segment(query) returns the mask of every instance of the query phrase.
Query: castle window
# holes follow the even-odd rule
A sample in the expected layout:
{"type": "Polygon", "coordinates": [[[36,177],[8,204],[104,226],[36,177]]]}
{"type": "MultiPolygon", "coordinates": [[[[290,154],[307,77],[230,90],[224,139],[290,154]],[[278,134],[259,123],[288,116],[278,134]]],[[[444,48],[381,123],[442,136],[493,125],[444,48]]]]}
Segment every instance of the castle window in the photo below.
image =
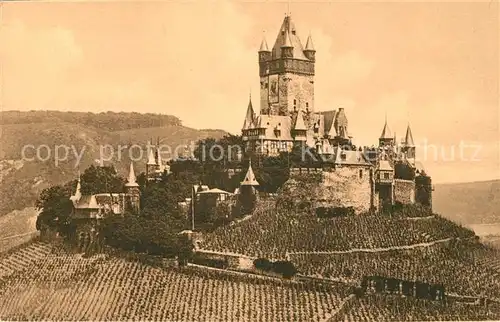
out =
{"type": "Polygon", "coordinates": [[[294,99],[293,104],[294,104],[294,108],[296,108],[297,103],[296,99],[294,99]]]}
{"type": "Polygon", "coordinates": [[[306,107],[309,107],[309,103],[307,101],[306,103],[306,107]]]}
{"type": "Polygon", "coordinates": [[[361,168],[359,171],[359,178],[362,179],[363,177],[363,171],[361,168]]]}
{"type": "Polygon", "coordinates": [[[384,178],[385,180],[389,180],[389,173],[385,172],[384,174],[384,178]]]}

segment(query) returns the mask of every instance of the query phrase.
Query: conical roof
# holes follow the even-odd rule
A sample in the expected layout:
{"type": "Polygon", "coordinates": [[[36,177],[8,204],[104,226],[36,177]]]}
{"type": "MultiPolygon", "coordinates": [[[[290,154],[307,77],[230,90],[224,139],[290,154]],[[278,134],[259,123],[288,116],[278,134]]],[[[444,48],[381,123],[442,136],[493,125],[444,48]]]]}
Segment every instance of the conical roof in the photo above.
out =
{"type": "Polygon", "coordinates": [[[135,171],[134,170],[133,164],[131,161],[130,166],[128,178],[126,185],[128,187],[134,187],[138,186],[138,185],[136,181],[135,171]]]}
{"type": "Polygon", "coordinates": [[[284,42],[282,46],[280,47],[283,48],[291,48],[293,47],[292,42],[290,38],[290,34],[287,32],[285,36],[284,42]]]}
{"type": "Polygon", "coordinates": [[[302,110],[299,109],[295,122],[293,130],[307,130],[307,128],[304,121],[304,116],[302,110]]]}
{"type": "Polygon", "coordinates": [[[259,52],[270,52],[269,48],[268,47],[267,41],[266,41],[265,37],[263,37],[260,47],[259,52]]]}
{"type": "Polygon", "coordinates": [[[410,126],[408,123],[406,134],[405,137],[405,145],[408,146],[414,146],[414,142],[410,126]]]}
{"type": "Polygon", "coordinates": [[[241,185],[254,186],[258,186],[259,184],[255,177],[251,164],[251,162],[250,160],[248,169],[244,179],[241,183],[241,185]]]}
{"type": "Polygon", "coordinates": [[[312,37],[313,36],[309,35],[307,40],[306,45],[305,51],[315,51],[312,39],[312,37]]]}
{"type": "Polygon", "coordinates": [[[242,129],[244,130],[249,129],[253,127],[254,117],[255,114],[253,108],[251,98],[250,96],[244,122],[242,129]]]}

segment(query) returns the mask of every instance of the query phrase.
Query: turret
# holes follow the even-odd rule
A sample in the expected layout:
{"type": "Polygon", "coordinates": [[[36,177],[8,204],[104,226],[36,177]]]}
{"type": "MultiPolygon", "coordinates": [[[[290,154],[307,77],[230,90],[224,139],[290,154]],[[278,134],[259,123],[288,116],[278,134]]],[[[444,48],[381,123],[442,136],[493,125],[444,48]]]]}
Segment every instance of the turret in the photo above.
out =
{"type": "Polygon", "coordinates": [[[258,54],[259,54],[259,62],[262,62],[271,60],[271,50],[269,50],[265,37],[263,37],[258,54]]]}
{"type": "Polygon", "coordinates": [[[310,61],[315,62],[315,55],[316,51],[313,44],[312,37],[313,36],[309,35],[307,40],[306,47],[304,51],[305,56],[310,60],[310,61]]]}
{"type": "Polygon", "coordinates": [[[258,181],[257,181],[251,165],[251,161],[250,159],[248,169],[243,181],[240,184],[240,189],[239,200],[241,207],[241,213],[244,215],[251,213],[255,208],[256,203],[258,198],[258,194],[256,189],[259,185],[258,181]]]}

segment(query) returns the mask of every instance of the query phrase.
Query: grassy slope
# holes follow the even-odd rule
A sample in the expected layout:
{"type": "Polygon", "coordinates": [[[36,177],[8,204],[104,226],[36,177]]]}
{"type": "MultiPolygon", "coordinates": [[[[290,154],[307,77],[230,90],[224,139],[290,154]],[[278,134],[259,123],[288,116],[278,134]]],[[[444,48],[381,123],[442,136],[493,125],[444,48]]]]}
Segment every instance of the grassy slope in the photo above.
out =
{"type": "MultiPolygon", "coordinates": [[[[148,137],[159,137],[165,139],[163,143],[175,146],[210,136],[215,137],[222,137],[226,132],[215,130],[204,130],[200,131],[182,126],[170,126],[150,128],[135,129],[113,132],[66,122],[56,121],[52,123],[15,124],[1,125],[0,150],[0,216],[15,210],[32,206],[41,190],[51,185],[60,184],[75,178],[78,172],[78,167],[82,171],[99,158],[99,145],[110,144],[115,148],[120,144],[146,144],[148,137]],[[56,166],[53,158],[46,161],[27,161],[10,164],[6,160],[20,160],[22,147],[29,144],[36,146],[47,145],[53,150],[55,145],[75,146],[78,152],[85,146],[83,158],[79,166],[75,167],[76,159],[71,152],[67,160],[56,166]]],[[[125,175],[129,165],[129,160],[126,153],[121,159],[112,161],[119,172],[125,175]]],[[[144,164],[138,163],[135,168],[137,173],[144,171],[144,164]]],[[[32,149],[27,152],[32,153],[32,149]]],[[[144,152],[144,161],[146,156],[144,152]]]]}
{"type": "Polygon", "coordinates": [[[26,241],[32,237],[31,233],[36,232],[36,220],[38,213],[33,207],[28,207],[20,211],[16,210],[0,217],[0,253],[1,253],[26,241]]]}
{"type": "Polygon", "coordinates": [[[435,211],[452,220],[464,224],[477,224],[500,223],[500,180],[490,181],[465,183],[445,184],[436,184],[433,198],[433,206],[435,211]]]}

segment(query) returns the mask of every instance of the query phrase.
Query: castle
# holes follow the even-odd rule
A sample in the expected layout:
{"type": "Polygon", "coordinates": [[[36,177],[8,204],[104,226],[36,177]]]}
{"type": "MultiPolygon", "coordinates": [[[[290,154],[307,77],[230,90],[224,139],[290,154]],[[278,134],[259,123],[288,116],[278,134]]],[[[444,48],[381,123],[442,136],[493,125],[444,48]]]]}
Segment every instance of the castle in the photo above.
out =
{"type": "MultiPolygon", "coordinates": [[[[310,34],[304,48],[301,42],[296,27],[290,15],[286,14],[272,49],[263,38],[258,54],[260,85],[260,114],[256,115],[250,98],[243,124],[242,135],[246,152],[255,155],[275,156],[283,152],[290,152],[296,144],[314,148],[319,155],[324,156],[329,169],[320,169],[324,177],[323,186],[337,186],[336,191],[337,199],[341,200],[340,205],[352,205],[360,212],[371,209],[380,209],[386,205],[418,203],[431,207],[432,195],[431,179],[425,172],[421,164],[415,160],[416,148],[409,124],[404,138],[399,144],[390,130],[386,120],[379,138],[377,148],[355,148],[352,143],[352,137],[348,129],[348,120],[344,109],[316,112],[314,101],[314,83],[316,52],[310,34]]],[[[328,204],[331,196],[322,189],[319,199],[328,204]]],[[[310,169],[291,169],[291,178],[296,172],[310,171],[310,169]]]]}

